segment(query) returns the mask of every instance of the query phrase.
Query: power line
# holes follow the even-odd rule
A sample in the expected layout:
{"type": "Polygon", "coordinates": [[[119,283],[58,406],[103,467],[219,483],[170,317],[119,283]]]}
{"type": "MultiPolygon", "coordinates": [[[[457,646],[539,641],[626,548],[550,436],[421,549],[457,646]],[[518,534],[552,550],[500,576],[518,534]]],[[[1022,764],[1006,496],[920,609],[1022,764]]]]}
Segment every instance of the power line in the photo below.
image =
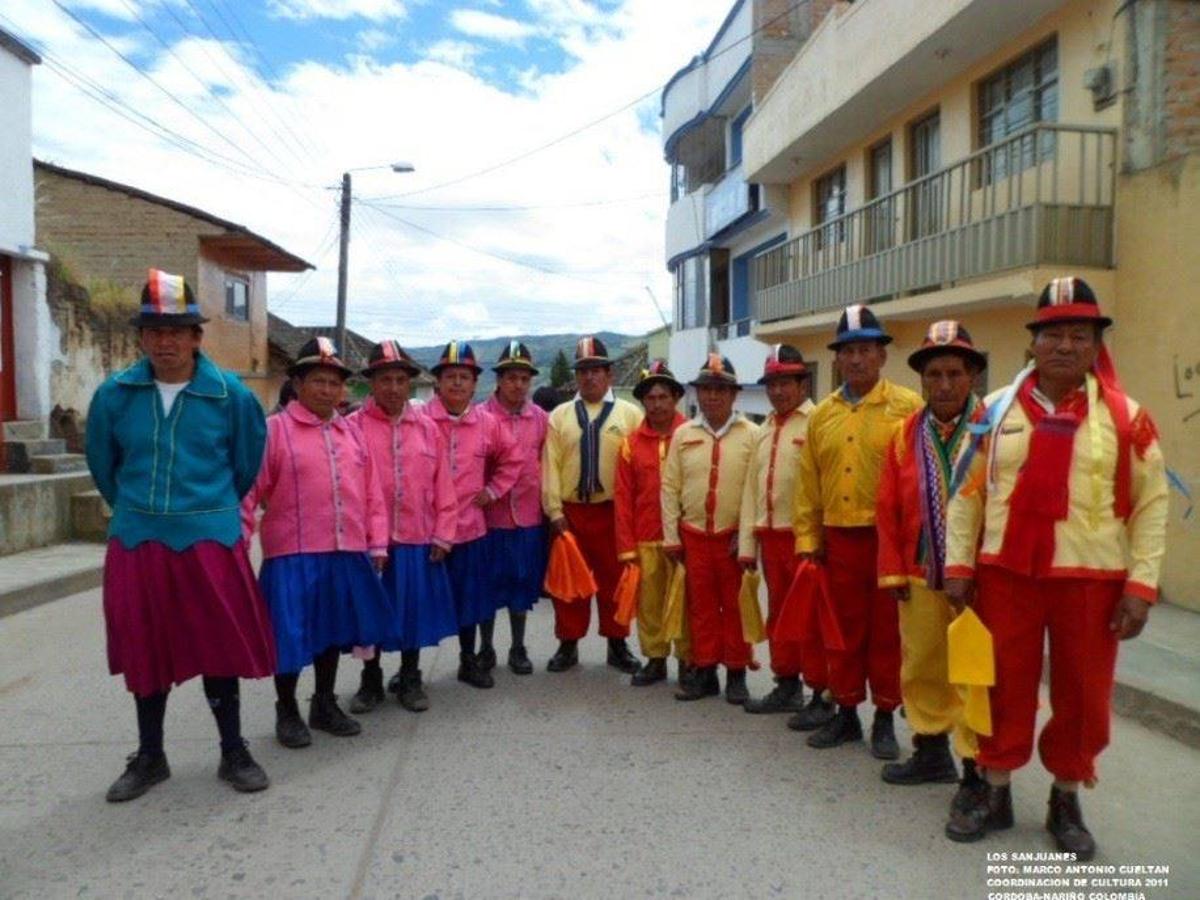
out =
{"type": "Polygon", "coordinates": [[[356,202],[370,202],[381,208],[393,210],[425,212],[516,212],[600,207],[630,203],[646,199],[666,197],[665,192],[657,191],[628,197],[603,199],[557,204],[474,206],[467,205],[455,206],[415,205],[389,204],[377,202],[379,198],[356,198],[356,202]]]}

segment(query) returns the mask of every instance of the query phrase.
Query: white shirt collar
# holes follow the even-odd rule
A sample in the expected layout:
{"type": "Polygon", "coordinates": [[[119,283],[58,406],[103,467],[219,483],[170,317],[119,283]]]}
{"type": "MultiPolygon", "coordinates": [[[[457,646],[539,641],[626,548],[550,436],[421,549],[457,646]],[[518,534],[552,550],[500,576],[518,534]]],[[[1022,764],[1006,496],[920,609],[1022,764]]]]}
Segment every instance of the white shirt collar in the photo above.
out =
{"type": "MultiPolygon", "coordinates": [[[[608,402],[615,402],[615,396],[613,390],[610,388],[598,403],[602,404],[608,402]]],[[[583,400],[582,395],[577,391],[573,398],[573,402],[583,400]]],[[[586,405],[588,401],[584,401],[586,405]]]]}
{"type": "Polygon", "coordinates": [[[694,424],[701,428],[718,440],[722,438],[728,433],[739,418],[739,413],[735,410],[720,429],[713,429],[701,413],[694,419],[694,424]]]}

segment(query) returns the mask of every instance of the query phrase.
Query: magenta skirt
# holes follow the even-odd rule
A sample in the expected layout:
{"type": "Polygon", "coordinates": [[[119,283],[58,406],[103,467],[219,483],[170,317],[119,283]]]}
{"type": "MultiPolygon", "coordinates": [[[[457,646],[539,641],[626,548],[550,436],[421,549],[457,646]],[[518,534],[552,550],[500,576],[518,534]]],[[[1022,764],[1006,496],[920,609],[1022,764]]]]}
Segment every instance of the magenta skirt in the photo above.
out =
{"type": "Polygon", "coordinates": [[[243,542],[230,548],[214,541],[203,541],[179,552],[153,540],[127,550],[117,539],[110,539],[107,549],[103,593],[110,673],[123,675],[129,691],[141,697],[159,693],[196,676],[260,678],[274,674],[276,657],[272,626],[243,542]]]}

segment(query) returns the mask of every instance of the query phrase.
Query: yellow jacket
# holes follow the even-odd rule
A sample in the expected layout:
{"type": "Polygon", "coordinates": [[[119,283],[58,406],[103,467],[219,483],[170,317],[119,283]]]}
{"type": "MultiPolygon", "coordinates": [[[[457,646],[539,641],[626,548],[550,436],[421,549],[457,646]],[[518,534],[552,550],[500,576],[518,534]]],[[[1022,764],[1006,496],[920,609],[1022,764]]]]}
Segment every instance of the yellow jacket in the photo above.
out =
{"type": "Polygon", "coordinates": [[[874,525],[878,484],[884,458],[893,436],[910,414],[923,407],[923,399],[911,390],[881,379],[868,394],[852,405],[839,389],[818,404],[808,422],[808,439],[802,450],[795,489],[794,526],[797,553],[814,552],[822,546],[822,527],[858,527],[874,525]]]}
{"type": "MultiPolygon", "coordinates": [[[[1125,593],[1153,603],[1157,598],[1168,506],[1168,489],[1164,461],[1151,420],[1135,401],[1127,400],[1131,427],[1130,482],[1131,515],[1126,522],[1114,514],[1114,490],[1117,454],[1116,430],[1107,404],[1101,402],[1090,407],[1076,433],[1068,485],[1069,494],[1067,518],[1055,524],[1055,552],[1048,576],[1125,580],[1125,593]],[[1098,454],[1089,438],[1098,433],[1098,454]],[[1092,416],[1097,417],[1099,428],[1093,433],[1092,416]]],[[[1000,425],[993,454],[990,433],[973,458],[964,482],[949,504],[946,569],[947,577],[972,577],[977,564],[998,563],[1008,520],[1009,502],[1020,469],[1028,454],[1033,425],[1019,402],[1013,402],[1000,425]],[[991,487],[987,473],[989,457],[996,461],[991,487]]],[[[988,408],[1000,398],[1001,390],[986,398],[988,408]]]]}
{"type": "MultiPolygon", "coordinates": [[[[672,437],[662,472],[662,500],[664,547],[681,547],[680,532],[682,527],[707,534],[736,533],[739,526],[742,498],[753,452],[760,429],[740,414],[736,413],[721,438],[715,438],[699,418],[681,426],[672,437]]],[[[744,548],[753,553],[753,544],[746,548],[739,547],[739,556],[744,548]]]]}
{"type": "MultiPolygon", "coordinates": [[[[563,502],[582,502],[576,495],[581,469],[580,441],[583,435],[576,416],[574,401],[559,405],[551,414],[543,452],[542,506],[551,521],[563,518],[563,502]]],[[[618,398],[601,432],[599,470],[602,491],[592,495],[587,502],[594,504],[612,500],[614,495],[616,459],[624,439],[638,428],[644,415],[636,405],[618,398]]],[[[602,407],[601,402],[587,407],[589,421],[594,420],[602,407]]]]}
{"type": "Polygon", "coordinates": [[[792,529],[794,495],[800,455],[807,439],[810,417],[816,406],[808,399],[782,421],[772,412],[760,428],[744,489],[741,513],[741,545],[752,548],[748,559],[752,559],[757,535],[762,530],[792,529]]]}

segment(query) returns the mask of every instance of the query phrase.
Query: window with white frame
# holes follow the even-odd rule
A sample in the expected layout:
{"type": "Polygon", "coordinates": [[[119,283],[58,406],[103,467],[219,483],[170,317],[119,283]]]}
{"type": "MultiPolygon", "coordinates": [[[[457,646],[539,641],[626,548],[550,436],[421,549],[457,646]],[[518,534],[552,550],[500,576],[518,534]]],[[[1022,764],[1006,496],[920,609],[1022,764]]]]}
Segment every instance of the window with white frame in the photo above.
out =
{"type": "Polygon", "coordinates": [[[250,288],[248,279],[234,274],[225,274],[225,312],[227,317],[239,321],[249,321],[249,310],[250,288]]]}
{"type": "MultiPolygon", "coordinates": [[[[1052,37],[1008,64],[981,82],[978,89],[978,139],[980,148],[989,147],[1036,123],[1056,121],[1058,116],[1058,63],[1056,38],[1052,37]]],[[[1038,143],[1033,135],[1016,143],[1007,145],[984,159],[983,177],[986,182],[1026,168],[1053,152],[1053,133],[1044,133],[1038,143]]]]}
{"type": "Polygon", "coordinates": [[[690,256],[679,262],[674,269],[675,283],[676,330],[690,329],[704,326],[707,301],[707,260],[704,254],[690,256]]]}

